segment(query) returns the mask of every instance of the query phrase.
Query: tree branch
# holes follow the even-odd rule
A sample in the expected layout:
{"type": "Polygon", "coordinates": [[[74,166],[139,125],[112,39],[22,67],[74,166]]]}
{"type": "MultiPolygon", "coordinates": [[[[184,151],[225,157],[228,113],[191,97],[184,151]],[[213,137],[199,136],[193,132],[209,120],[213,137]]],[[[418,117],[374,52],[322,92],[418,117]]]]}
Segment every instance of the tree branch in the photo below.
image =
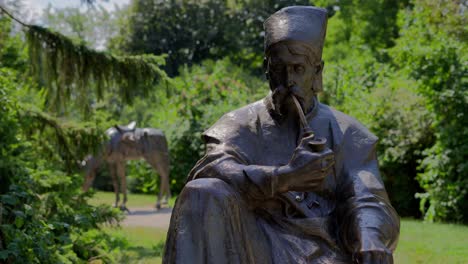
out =
{"type": "Polygon", "coordinates": [[[103,52],[90,49],[82,43],[75,43],[69,38],[57,32],[35,25],[29,25],[16,18],[1,5],[0,10],[15,21],[27,28],[26,32],[32,73],[37,76],[40,84],[45,88],[46,102],[48,106],[59,112],[65,110],[71,101],[77,101],[84,113],[90,113],[91,103],[103,97],[104,91],[115,89],[124,103],[131,103],[134,97],[141,96],[146,96],[153,87],[155,83],[161,80],[169,81],[165,72],[158,67],[165,64],[164,56],[157,56],[150,54],[131,56],[116,56],[108,52],[103,52]]]}
{"type": "Polygon", "coordinates": [[[1,5],[0,4],[0,9],[1,11],[12,19],[20,24],[25,27],[28,27],[31,26],[21,21],[15,17],[8,11],[7,10],[6,8],[1,5]]]}

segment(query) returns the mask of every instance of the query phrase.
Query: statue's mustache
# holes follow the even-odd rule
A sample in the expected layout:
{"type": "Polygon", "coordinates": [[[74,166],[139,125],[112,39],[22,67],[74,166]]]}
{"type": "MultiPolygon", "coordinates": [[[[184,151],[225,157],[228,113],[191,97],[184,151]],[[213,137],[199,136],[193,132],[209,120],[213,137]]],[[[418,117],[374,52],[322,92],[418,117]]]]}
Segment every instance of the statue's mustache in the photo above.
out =
{"type": "Polygon", "coordinates": [[[279,85],[273,90],[272,95],[275,105],[280,106],[284,104],[289,97],[290,99],[293,94],[299,101],[303,109],[304,105],[304,98],[302,94],[301,89],[299,86],[292,86],[287,88],[282,85],[279,85]]]}

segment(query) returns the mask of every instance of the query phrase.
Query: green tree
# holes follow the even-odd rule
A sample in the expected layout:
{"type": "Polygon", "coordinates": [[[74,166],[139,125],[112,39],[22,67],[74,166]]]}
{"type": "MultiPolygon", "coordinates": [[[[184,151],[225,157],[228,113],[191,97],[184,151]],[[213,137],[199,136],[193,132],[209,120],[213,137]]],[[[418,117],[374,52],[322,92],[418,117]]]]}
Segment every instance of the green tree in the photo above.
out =
{"type": "Polygon", "coordinates": [[[28,54],[27,46],[22,37],[14,28],[11,20],[2,14],[0,18],[0,78],[0,151],[1,155],[0,170],[0,263],[82,263],[94,258],[115,263],[115,249],[125,247],[125,241],[113,238],[101,231],[99,226],[105,223],[115,223],[121,219],[121,213],[107,206],[91,207],[87,202],[91,194],[83,194],[80,190],[82,178],[78,173],[77,159],[85,153],[92,152],[102,140],[102,130],[99,126],[100,123],[96,116],[89,122],[72,122],[44,112],[44,99],[38,90],[38,86],[29,75],[28,54]]]}
{"type": "Polygon", "coordinates": [[[107,42],[114,35],[118,28],[116,23],[118,11],[110,12],[102,6],[98,4],[90,5],[85,8],[72,7],[64,8],[53,8],[50,4],[44,11],[42,18],[43,23],[54,30],[63,34],[72,39],[76,42],[84,44],[95,49],[102,50],[106,48],[107,42]]]}
{"type": "Polygon", "coordinates": [[[432,121],[431,128],[435,134],[435,144],[425,150],[424,155],[420,168],[423,172],[418,175],[418,179],[425,192],[419,195],[421,199],[421,209],[427,220],[451,220],[467,222],[468,218],[468,169],[468,120],[466,113],[468,102],[467,66],[466,62],[468,58],[466,6],[464,7],[463,1],[443,1],[415,0],[411,9],[400,11],[401,36],[392,52],[396,64],[401,67],[400,73],[415,81],[418,92],[425,98],[426,109],[430,112],[432,121]]]}
{"type": "MultiPolygon", "coordinates": [[[[265,96],[269,89],[266,82],[259,78],[251,76],[250,72],[232,63],[229,58],[215,61],[207,60],[202,62],[200,66],[184,67],[180,69],[180,75],[170,81],[171,90],[165,90],[166,83],[159,83],[153,98],[143,99],[137,99],[133,105],[125,108],[122,113],[122,119],[136,121],[143,126],[149,126],[163,129],[168,139],[171,161],[171,190],[177,194],[185,184],[186,178],[190,170],[204,153],[204,145],[200,135],[225,113],[245,105],[265,96]]],[[[134,179],[134,190],[154,191],[155,187],[154,177],[148,177],[148,172],[153,173],[151,168],[140,163],[130,165],[128,171],[149,180],[141,181],[134,179]]]]}
{"type": "Polygon", "coordinates": [[[324,73],[324,92],[321,96],[321,100],[356,118],[365,124],[380,139],[378,151],[382,175],[392,203],[401,216],[419,216],[419,203],[414,194],[422,190],[415,178],[418,172],[417,168],[422,155],[422,151],[433,144],[433,132],[430,128],[430,119],[424,105],[423,97],[417,94],[416,82],[396,72],[397,68],[392,65],[387,49],[393,46],[398,36],[399,26],[396,19],[397,11],[408,4],[404,1],[319,1],[318,4],[328,6],[332,15],[328,22],[326,45],[323,56],[326,63],[324,73]]]}
{"type": "Polygon", "coordinates": [[[218,59],[228,56],[248,67],[257,71],[261,71],[263,46],[263,20],[275,11],[285,6],[297,4],[309,4],[308,0],[261,0],[219,1],[215,0],[201,1],[161,1],[137,0],[134,1],[129,14],[129,26],[122,29],[123,34],[128,32],[129,36],[121,35],[118,40],[114,40],[114,46],[130,54],[148,53],[157,55],[168,54],[166,69],[169,75],[173,76],[177,74],[179,68],[185,64],[191,65],[200,62],[205,59],[218,59]]]}

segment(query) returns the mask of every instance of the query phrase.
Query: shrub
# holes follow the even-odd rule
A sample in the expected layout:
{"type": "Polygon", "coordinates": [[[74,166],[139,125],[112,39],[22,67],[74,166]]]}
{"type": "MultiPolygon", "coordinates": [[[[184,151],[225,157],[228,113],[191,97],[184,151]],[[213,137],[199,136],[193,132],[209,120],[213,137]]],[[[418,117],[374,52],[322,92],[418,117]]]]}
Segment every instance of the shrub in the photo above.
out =
{"type": "MultiPolygon", "coordinates": [[[[67,171],[67,163],[62,159],[68,155],[58,151],[53,142],[52,132],[43,124],[43,134],[31,129],[38,125],[27,118],[23,119],[24,115],[23,107],[13,95],[20,90],[25,91],[28,87],[17,79],[18,73],[13,70],[0,67],[0,152],[2,156],[0,163],[0,261],[8,263],[75,263],[84,262],[93,257],[99,256],[112,237],[100,233],[99,224],[118,222],[121,218],[121,213],[106,206],[93,207],[86,203],[90,195],[82,194],[79,189],[82,180],[77,174],[67,171]],[[49,156],[45,155],[44,149],[55,150],[55,156],[49,156]],[[94,240],[95,234],[101,234],[101,240],[94,240]]],[[[104,255],[99,257],[104,260],[111,261],[111,256],[104,255]]]]}
{"type": "Polygon", "coordinates": [[[421,172],[417,177],[425,192],[418,195],[421,200],[421,209],[427,220],[452,220],[464,222],[468,222],[468,161],[468,119],[466,115],[466,109],[468,104],[467,63],[468,46],[466,40],[467,32],[463,4],[459,1],[443,1],[415,0],[413,8],[401,12],[400,16],[401,36],[391,54],[394,58],[397,65],[401,66],[400,74],[406,76],[414,81],[418,94],[424,97],[424,103],[432,121],[431,128],[435,134],[435,143],[424,151],[420,167],[421,172]]]}

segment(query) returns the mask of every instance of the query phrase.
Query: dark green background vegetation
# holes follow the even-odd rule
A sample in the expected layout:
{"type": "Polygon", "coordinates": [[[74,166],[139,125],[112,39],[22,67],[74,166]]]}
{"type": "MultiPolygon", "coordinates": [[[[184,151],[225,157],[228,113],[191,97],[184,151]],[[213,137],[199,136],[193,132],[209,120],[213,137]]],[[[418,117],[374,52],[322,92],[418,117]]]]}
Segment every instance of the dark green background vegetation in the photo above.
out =
{"type": "MultiPolygon", "coordinates": [[[[419,217],[431,221],[468,222],[468,145],[467,32],[466,5],[463,1],[429,0],[334,0],[290,0],[166,1],[134,0],[130,6],[111,13],[99,7],[99,0],[85,9],[46,10],[43,20],[53,29],[61,32],[74,41],[74,46],[67,42],[50,47],[49,52],[33,49],[45,39],[28,39],[7,16],[0,16],[0,261],[20,263],[75,263],[97,258],[112,262],[117,253],[112,250],[125,247],[125,241],[114,238],[100,230],[101,224],[119,221],[120,214],[108,207],[94,207],[86,204],[90,194],[82,194],[79,189],[82,179],[79,163],[86,154],[93,153],[104,139],[102,131],[115,124],[124,124],[134,120],[142,127],[155,127],[163,129],[168,138],[171,153],[171,189],[176,195],[184,185],[187,173],[205,150],[199,135],[225,113],[263,97],[269,90],[263,76],[263,20],[276,10],[289,5],[312,4],[328,8],[330,15],[323,57],[325,61],[324,90],[320,100],[358,119],[380,138],[379,155],[381,170],[392,203],[401,216],[419,217]],[[86,79],[70,70],[63,75],[64,69],[79,69],[80,57],[67,56],[54,58],[55,48],[68,52],[78,51],[80,46],[105,50],[106,58],[115,58],[120,68],[111,68],[103,59],[99,65],[87,64],[96,72],[84,71],[86,79]],[[135,67],[127,71],[125,67],[136,63],[149,73],[158,73],[144,80],[144,87],[136,86],[135,67]],[[108,80],[110,71],[125,73],[108,80]],[[148,62],[156,62],[154,68],[145,68],[148,62]],[[135,55],[134,61],[125,60],[127,55],[135,55]],[[159,57],[138,55],[151,54],[159,57]]],[[[127,168],[131,192],[155,193],[158,187],[154,171],[144,162],[132,162],[127,168]]],[[[99,175],[95,187],[110,188],[107,173],[104,169],[99,175]]],[[[21,5],[7,0],[7,7],[20,14],[21,5]]],[[[61,36],[52,36],[55,41],[61,41],[61,36]]]]}

